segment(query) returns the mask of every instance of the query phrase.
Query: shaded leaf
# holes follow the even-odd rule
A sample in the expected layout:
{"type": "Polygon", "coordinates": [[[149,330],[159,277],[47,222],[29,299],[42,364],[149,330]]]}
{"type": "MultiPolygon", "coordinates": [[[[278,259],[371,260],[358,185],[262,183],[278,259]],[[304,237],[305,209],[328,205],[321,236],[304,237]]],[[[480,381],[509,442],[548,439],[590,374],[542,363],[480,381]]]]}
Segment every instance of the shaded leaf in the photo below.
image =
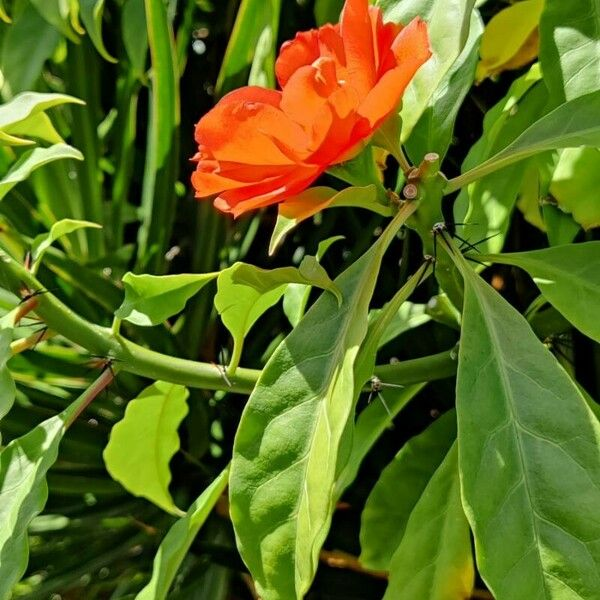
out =
{"type": "Polygon", "coordinates": [[[142,28],[142,24],[146,25],[146,18],[144,6],[144,0],[126,0],[122,10],[121,28],[123,44],[128,57],[135,72],[138,78],[143,79],[145,78],[146,67],[149,43],[148,45],[147,27],[142,28]]]}
{"type": "MultiPolygon", "coordinates": [[[[103,58],[109,62],[116,63],[117,61],[107,50],[104,44],[102,33],[102,22],[105,0],[80,0],[79,4],[80,16],[90,38],[96,49],[103,58]]],[[[139,21],[136,25],[139,32],[139,21]]]]}
{"type": "Polygon", "coordinates": [[[41,16],[58,31],[73,43],[79,43],[79,38],[77,34],[73,29],[72,24],[70,3],[63,0],[29,0],[33,6],[37,9],[41,16]]]}
{"type": "Polygon", "coordinates": [[[600,519],[597,508],[600,502],[600,425],[582,397],[576,385],[535,335],[524,318],[474,272],[459,252],[451,253],[464,278],[465,292],[457,387],[458,440],[463,504],[474,534],[479,571],[495,598],[502,600],[518,598],[593,598],[600,587],[600,547],[595,540],[600,539],[600,519]]]}
{"type": "Polygon", "coordinates": [[[136,600],[165,600],[179,568],[199,531],[227,486],[229,470],[225,469],[204,491],[181,518],[171,527],[162,541],[154,560],[152,576],[150,582],[136,595],[136,600]]]}
{"type": "Polygon", "coordinates": [[[598,269],[598,263],[600,259],[600,241],[558,246],[547,249],[525,252],[483,256],[483,260],[516,266],[526,270],[533,279],[546,299],[570,321],[578,329],[600,343],[600,322],[595,311],[589,308],[600,306],[600,273],[598,269]]]}
{"type": "Polygon", "coordinates": [[[184,386],[158,381],[144,390],[133,400],[128,403],[123,419],[112,428],[110,438],[103,454],[106,467],[111,476],[133,495],[144,497],[171,514],[181,515],[182,513],[174,504],[168,489],[171,479],[169,467],[170,460],[179,449],[180,443],[177,431],[181,422],[188,412],[187,399],[189,392],[184,386]]]}
{"type": "Polygon", "coordinates": [[[345,0],[315,0],[314,12],[316,21],[318,26],[328,23],[334,24],[339,22],[340,14],[345,0]]]}
{"type": "Polygon", "coordinates": [[[253,576],[259,593],[264,600],[301,598],[313,579],[320,549],[332,519],[335,497],[334,488],[338,467],[338,449],[359,390],[355,390],[354,371],[358,349],[366,336],[368,307],[384,252],[402,224],[415,209],[416,205],[406,205],[370,250],[335,280],[344,298],[340,308],[331,294],[322,294],[299,324],[276,350],[267,364],[245,408],[235,440],[230,483],[230,509],[240,551],[253,576]]]}
{"type": "Polygon", "coordinates": [[[8,414],[13,405],[16,395],[16,386],[7,364],[12,355],[10,346],[13,340],[13,335],[12,328],[0,327],[0,420],[8,414]]]}
{"type": "Polygon", "coordinates": [[[403,538],[392,558],[390,566],[390,577],[384,600],[412,600],[416,598],[426,598],[430,600],[453,600],[472,597],[475,575],[472,554],[469,525],[462,508],[458,467],[458,445],[454,443],[431,478],[410,515],[403,538]]]}
{"type": "Polygon", "coordinates": [[[360,562],[367,568],[377,570],[391,570],[392,557],[399,547],[404,535],[410,516],[434,474],[443,461],[456,438],[456,415],[454,411],[450,411],[431,424],[425,431],[411,439],[403,446],[394,459],[383,471],[368,498],[362,513],[360,536],[361,551],[360,562]]]}

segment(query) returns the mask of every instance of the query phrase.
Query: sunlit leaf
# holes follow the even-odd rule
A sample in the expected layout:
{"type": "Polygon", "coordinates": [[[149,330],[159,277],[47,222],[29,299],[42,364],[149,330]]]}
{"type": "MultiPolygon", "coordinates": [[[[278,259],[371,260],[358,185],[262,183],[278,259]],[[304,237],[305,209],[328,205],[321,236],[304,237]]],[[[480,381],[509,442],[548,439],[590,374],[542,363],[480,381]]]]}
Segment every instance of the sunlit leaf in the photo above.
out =
{"type": "Polygon", "coordinates": [[[277,349],[267,364],[245,409],[235,440],[230,485],[230,509],[240,551],[255,580],[259,595],[265,600],[302,597],[313,579],[320,549],[332,518],[335,497],[334,488],[338,466],[338,449],[355,401],[354,368],[359,346],[366,336],[368,308],[383,255],[398,229],[415,207],[408,205],[398,216],[368,252],[335,280],[344,298],[340,308],[332,294],[323,294],[309,310],[300,323],[277,349]]]}
{"type": "Polygon", "coordinates": [[[600,259],[600,242],[588,242],[586,243],[557,246],[548,249],[516,253],[511,253],[485,256],[484,260],[520,267],[529,273],[546,299],[583,333],[600,342],[600,322],[596,311],[589,308],[600,306],[600,273],[598,269],[598,263],[600,259]]]}
{"type": "Polygon", "coordinates": [[[166,275],[167,276],[138,275],[131,273],[126,273],[122,279],[125,290],[125,299],[114,315],[118,318],[142,326],[153,326],[162,323],[174,315],[182,311],[188,300],[200,291],[206,284],[217,278],[218,273],[166,275]]]}
{"type": "Polygon", "coordinates": [[[108,444],[103,454],[106,467],[111,476],[133,495],[146,498],[167,512],[178,515],[183,514],[175,505],[168,489],[171,479],[169,467],[170,460],[179,449],[180,443],[177,431],[181,422],[188,412],[187,399],[189,392],[184,386],[158,381],[144,390],[133,400],[128,403],[124,418],[113,427],[108,444]]]}
{"type": "Polygon", "coordinates": [[[443,461],[456,438],[456,416],[454,411],[450,411],[431,424],[424,432],[414,437],[405,444],[390,464],[384,469],[369,496],[362,514],[360,535],[361,551],[360,561],[365,567],[376,570],[390,570],[390,563],[402,540],[412,512],[425,490],[435,472],[443,461]]]}
{"type": "Polygon", "coordinates": [[[464,513],[461,501],[457,443],[454,443],[419,497],[410,516],[401,542],[391,560],[389,581],[384,600],[412,600],[416,598],[426,598],[430,600],[453,600],[470,597],[473,590],[475,575],[472,554],[469,525],[464,513]]]}
{"type": "Polygon", "coordinates": [[[453,257],[464,278],[465,292],[457,387],[458,440],[463,504],[474,534],[479,571],[496,599],[505,600],[517,598],[593,598],[600,586],[600,548],[595,540],[600,539],[600,520],[597,509],[600,499],[600,425],[574,383],[553,356],[537,338],[524,318],[490,286],[481,279],[458,252],[454,250],[453,257]]]}
{"type": "Polygon", "coordinates": [[[154,560],[152,575],[150,582],[136,595],[136,600],[165,600],[179,568],[199,531],[227,486],[229,470],[225,469],[204,491],[181,518],[171,527],[162,541],[154,560]]]}

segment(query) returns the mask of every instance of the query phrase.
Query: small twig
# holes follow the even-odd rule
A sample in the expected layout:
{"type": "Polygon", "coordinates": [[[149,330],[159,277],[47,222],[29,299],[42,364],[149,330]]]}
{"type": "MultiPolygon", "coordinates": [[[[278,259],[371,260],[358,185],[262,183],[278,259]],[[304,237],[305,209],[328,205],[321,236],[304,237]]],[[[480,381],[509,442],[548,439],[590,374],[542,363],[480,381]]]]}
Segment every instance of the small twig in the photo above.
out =
{"type": "Polygon", "coordinates": [[[351,555],[341,551],[330,551],[322,550],[320,553],[320,560],[329,567],[348,570],[367,575],[378,579],[387,580],[388,578],[388,573],[383,571],[377,571],[366,569],[362,566],[357,558],[351,555]]]}
{"type": "Polygon", "coordinates": [[[256,589],[253,581],[250,575],[246,573],[242,573],[241,576],[242,579],[246,585],[251,595],[254,600],[261,600],[256,589]]]}
{"type": "Polygon", "coordinates": [[[57,335],[57,333],[46,328],[40,332],[38,332],[28,337],[17,340],[11,343],[10,349],[13,356],[34,348],[40,343],[49,339],[57,335]]]}

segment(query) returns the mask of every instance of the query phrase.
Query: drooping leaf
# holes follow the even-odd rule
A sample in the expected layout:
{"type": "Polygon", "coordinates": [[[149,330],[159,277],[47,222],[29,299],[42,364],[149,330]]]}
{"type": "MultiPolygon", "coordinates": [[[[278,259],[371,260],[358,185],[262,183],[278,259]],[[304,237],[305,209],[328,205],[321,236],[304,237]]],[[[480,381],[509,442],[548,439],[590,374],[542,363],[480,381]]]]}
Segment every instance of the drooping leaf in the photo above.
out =
{"type": "Polygon", "coordinates": [[[600,343],[600,322],[596,311],[590,308],[600,306],[600,274],[598,268],[600,257],[600,242],[588,242],[579,244],[572,244],[533,251],[483,256],[484,260],[520,267],[529,273],[546,299],[570,321],[578,329],[600,343]]]}
{"type": "Polygon", "coordinates": [[[233,31],[231,35],[216,84],[216,93],[221,95],[247,83],[252,66],[254,70],[251,84],[266,87],[275,87],[274,71],[275,61],[275,48],[277,40],[281,7],[281,0],[243,0],[239,8],[233,31]],[[262,46],[257,57],[257,49],[262,39],[262,46]],[[256,58],[256,66],[253,65],[256,58]]]}
{"type": "Polygon", "coordinates": [[[48,469],[56,462],[60,443],[67,428],[82,408],[99,392],[92,386],[61,413],[39,424],[25,435],[10,442],[0,453],[0,599],[9,600],[14,585],[20,580],[27,566],[29,553],[28,536],[28,527],[31,522],[43,509],[47,501],[48,491],[46,476],[48,469]]]}
{"type": "Polygon", "coordinates": [[[458,465],[458,445],[454,443],[428,483],[415,505],[406,525],[405,533],[390,562],[390,577],[384,600],[412,600],[416,598],[426,598],[430,600],[453,600],[472,597],[475,575],[472,554],[469,525],[461,503],[460,484],[458,465]]]}
{"type": "Polygon", "coordinates": [[[600,150],[596,148],[570,148],[561,152],[550,185],[550,193],[562,211],[571,214],[573,219],[585,229],[600,227],[600,203],[598,199],[598,191],[600,184],[600,150]]]}
{"type": "MultiPolygon", "coordinates": [[[[104,44],[102,33],[102,22],[105,0],[80,0],[80,15],[84,26],[90,38],[96,49],[103,58],[109,62],[116,63],[117,61],[107,50],[104,44]]],[[[136,25],[139,27],[139,23],[136,25]]]]}
{"type": "Polygon", "coordinates": [[[138,275],[131,273],[126,273],[122,280],[125,290],[125,296],[123,302],[114,314],[117,318],[128,321],[140,326],[153,326],[161,323],[183,310],[188,300],[200,291],[207,284],[218,277],[218,273],[165,275],[166,276],[138,275]]]}
{"type": "Polygon", "coordinates": [[[16,96],[7,103],[0,105],[0,143],[12,145],[25,145],[34,143],[26,138],[28,128],[21,126],[28,122],[32,124],[33,134],[29,137],[40,137],[34,134],[39,131],[36,122],[31,121],[32,117],[38,116],[52,107],[67,103],[84,104],[81,100],[64,94],[25,92],[16,96]],[[18,125],[22,127],[17,130],[18,125]]]}
{"type": "Polygon", "coordinates": [[[102,226],[96,223],[71,219],[64,219],[53,224],[50,230],[47,234],[41,234],[36,237],[32,243],[31,250],[32,258],[34,262],[39,262],[48,248],[56,241],[62,237],[83,228],[101,228],[102,226]]]}
{"type": "Polygon", "coordinates": [[[285,267],[272,270],[264,270],[245,263],[237,263],[220,273],[217,280],[218,289],[214,302],[223,323],[232,335],[234,340],[233,355],[230,364],[230,370],[234,371],[239,363],[243,347],[244,338],[259,318],[282,298],[289,284],[300,283],[311,286],[315,286],[328,291],[341,303],[342,299],[340,292],[315,257],[305,256],[299,268],[285,267]]]}
{"type": "Polygon", "coordinates": [[[407,204],[367,253],[335,280],[344,298],[341,308],[331,294],[322,294],[299,324],[277,349],[267,364],[245,408],[235,440],[230,483],[230,499],[231,513],[240,551],[253,576],[259,593],[264,600],[301,598],[313,579],[320,549],[332,518],[335,497],[334,490],[338,458],[338,449],[357,395],[353,375],[358,348],[366,335],[368,307],[384,252],[400,226],[416,207],[407,204]]]}
{"type": "Polygon", "coordinates": [[[30,0],[31,4],[35,7],[43,18],[73,43],[79,43],[79,38],[76,32],[73,30],[71,16],[71,8],[70,3],[63,0],[30,0]]]}
{"type": "Polygon", "coordinates": [[[150,582],[136,595],[136,600],[162,600],[166,599],[170,588],[176,576],[178,570],[199,531],[227,486],[229,469],[225,469],[204,491],[181,518],[171,527],[162,541],[154,560],[152,576],[150,582]]]}
{"type": "Polygon", "coordinates": [[[563,102],[600,89],[600,8],[598,0],[577,0],[567,3],[560,0],[545,0],[545,6],[540,25],[540,60],[544,75],[544,79],[551,93],[551,99],[555,106],[563,102]]]}
{"type": "Polygon", "coordinates": [[[5,5],[4,0],[0,0],[0,18],[3,22],[7,23],[11,23],[12,22],[5,5]]]}
{"type": "Polygon", "coordinates": [[[171,514],[181,515],[182,513],[175,505],[168,490],[171,479],[169,463],[180,446],[177,430],[188,410],[187,403],[188,391],[184,386],[158,381],[147,388],[127,405],[124,418],[113,427],[108,444],[103,454],[106,467],[111,476],[133,495],[144,497],[171,514]]]}
{"type": "Polygon", "coordinates": [[[475,273],[459,252],[453,251],[453,257],[465,280],[465,298],[457,386],[458,439],[463,504],[474,534],[479,572],[497,600],[511,600],[517,597],[538,598],[593,598],[600,586],[600,518],[596,509],[600,500],[600,425],[582,397],[577,386],[532,331],[523,317],[475,273]]]}
{"type": "Polygon", "coordinates": [[[595,147],[600,146],[600,90],[576,98],[561,105],[534,123],[515,140],[502,150],[481,164],[460,176],[449,181],[445,191],[450,193],[484,176],[504,168],[535,154],[554,149],[586,146],[595,147]]]}
{"type": "Polygon", "coordinates": [[[403,143],[408,139],[414,127],[426,109],[433,94],[460,55],[468,40],[472,14],[476,0],[448,0],[442,3],[435,0],[379,0],[378,4],[382,7],[387,20],[406,24],[416,16],[420,16],[427,22],[432,56],[419,70],[407,88],[403,96],[401,113],[402,123],[401,139],[403,143]]]}
{"type": "Polygon", "coordinates": [[[390,570],[392,558],[403,538],[410,516],[433,476],[456,439],[456,415],[454,411],[450,411],[435,421],[422,433],[409,440],[398,453],[394,459],[383,471],[368,498],[361,517],[361,529],[360,534],[361,552],[360,561],[365,567],[376,570],[390,570]]]}
{"type": "Polygon", "coordinates": [[[479,81],[506,70],[519,68],[529,63],[537,57],[539,41],[538,27],[544,4],[544,0],[523,0],[507,7],[495,14],[486,26],[482,39],[480,52],[481,60],[477,68],[477,77],[479,81]]]}
{"type": "Polygon", "coordinates": [[[477,11],[473,11],[469,31],[469,36],[461,53],[441,81],[431,98],[425,110],[413,130],[406,143],[406,149],[414,164],[420,164],[426,154],[434,151],[443,159],[451,144],[456,119],[460,108],[474,80],[479,44],[483,28],[483,23],[477,11]]]}
{"type": "Polygon", "coordinates": [[[83,160],[83,155],[77,150],[65,144],[56,144],[47,148],[43,148],[39,147],[26,152],[14,163],[6,174],[0,181],[0,200],[2,200],[11,189],[19,183],[27,179],[33,171],[49,163],[54,161],[68,158],[78,160],[83,160]]]}

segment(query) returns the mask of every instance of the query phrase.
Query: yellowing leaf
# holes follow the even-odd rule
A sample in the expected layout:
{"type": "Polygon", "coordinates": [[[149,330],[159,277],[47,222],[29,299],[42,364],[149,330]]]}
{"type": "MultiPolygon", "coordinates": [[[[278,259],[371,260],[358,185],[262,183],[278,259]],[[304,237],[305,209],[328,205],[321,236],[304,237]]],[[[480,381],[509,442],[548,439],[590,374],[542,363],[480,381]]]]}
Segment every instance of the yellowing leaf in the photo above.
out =
{"type": "Polygon", "coordinates": [[[545,0],[524,0],[508,7],[496,14],[487,25],[482,38],[480,52],[481,59],[477,68],[477,80],[481,81],[487,77],[495,75],[503,71],[522,67],[536,58],[538,54],[539,44],[538,27],[545,0]]]}

